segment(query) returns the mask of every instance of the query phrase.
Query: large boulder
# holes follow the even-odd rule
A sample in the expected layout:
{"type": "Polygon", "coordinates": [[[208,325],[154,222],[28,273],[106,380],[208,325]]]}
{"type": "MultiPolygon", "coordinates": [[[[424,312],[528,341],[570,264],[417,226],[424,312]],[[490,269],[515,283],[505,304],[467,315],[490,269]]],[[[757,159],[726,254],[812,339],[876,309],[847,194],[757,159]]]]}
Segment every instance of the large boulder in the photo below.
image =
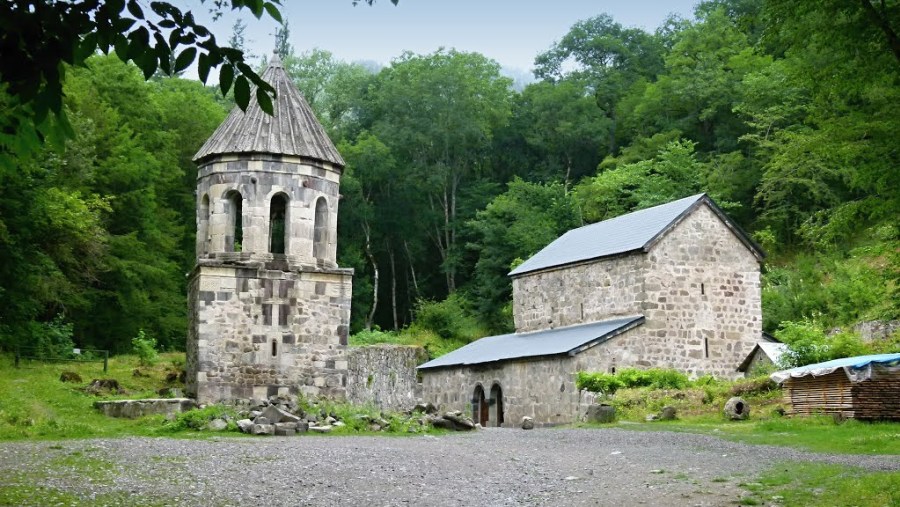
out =
{"type": "Polygon", "coordinates": [[[444,414],[443,418],[452,422],[456,431],[466,431],[475,429],[475,422],[470,418],[465,416],[459,411],[455,411],[451,412],[448,412],[444,414]]]}
{"type": "Polygon", "coordinates": [[[300,418],[271,404],[263,409],[260,415],[266,418],[273,424],[283,422],[299,422],[300,418]]]}
{"type": "Polygon", "coordinates": [[[661,411],[659,417],[660,420],[673,420],[677,418],[676,411],[675,407],[669,406],[664,406],[661,411]]]}
{"type": "Polygon", "coordinates": [[[731,420],[743,420],[748,418],[750,413],[750,407],[744,399],[740,397],[731,397],[726,403],[724,407],[724,413],[725,417],[731,420]]]}
{"type": "Polygon", "coordinates": [[[593,404],[588,406],[585,417],[586,422],[601,423],[610,423],[615,421],[616,410],[613,406],[602,404],[593,404]]]}

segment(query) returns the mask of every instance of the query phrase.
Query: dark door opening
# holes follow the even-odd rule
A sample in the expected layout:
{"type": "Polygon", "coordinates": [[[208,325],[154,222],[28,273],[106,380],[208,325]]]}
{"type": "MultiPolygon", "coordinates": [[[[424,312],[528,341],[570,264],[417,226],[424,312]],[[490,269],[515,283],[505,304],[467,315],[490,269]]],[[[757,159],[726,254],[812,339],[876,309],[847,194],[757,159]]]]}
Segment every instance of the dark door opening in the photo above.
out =
{"type": "Polygon", "coordinates": [[[491,426],[501,427],[504,421],[503,412],[503,400],[502,389],[500,385],[495,383],[492,387],[490,393],[490,422],[491,426]]]}
{"type": "Polygon", "coordinates": [[[489,419],[489,405],[482,386],[481,385],[477,385],[474,392],[472,400],[472,418],[475,422],[480,424],[484,427],[486,427],[489,419]]]}

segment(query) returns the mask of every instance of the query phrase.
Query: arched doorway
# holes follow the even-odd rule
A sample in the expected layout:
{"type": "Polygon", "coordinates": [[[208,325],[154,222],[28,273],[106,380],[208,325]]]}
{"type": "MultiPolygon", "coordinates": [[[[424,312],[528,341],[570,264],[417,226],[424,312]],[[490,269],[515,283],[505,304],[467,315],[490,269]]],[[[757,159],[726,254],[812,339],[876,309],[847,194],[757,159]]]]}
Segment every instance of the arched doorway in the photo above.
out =
{"type": "Polygon", "coordinates": [[[503,400],[502,389],[499,383],[494,383],[490,392],[490,410],[489,417],[491,426],[501,427],[504,421],[503,414],[503,400]]]}
{"type": "Polygon", "coordinates": [[[487,426],[489,418],[489,406],[483,388],[479,383],[475,388],[472,400],[472,418],[476,423],[480,423],[483,428],[487,426]]]}

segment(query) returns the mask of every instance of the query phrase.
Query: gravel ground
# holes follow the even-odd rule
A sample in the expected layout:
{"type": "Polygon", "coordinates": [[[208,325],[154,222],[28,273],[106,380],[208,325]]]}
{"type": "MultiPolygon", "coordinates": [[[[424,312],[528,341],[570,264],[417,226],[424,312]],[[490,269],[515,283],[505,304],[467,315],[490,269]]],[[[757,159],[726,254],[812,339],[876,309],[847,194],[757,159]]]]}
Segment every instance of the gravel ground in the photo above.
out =
{"type": "Polygon", "coordinates": [[[845,464],[876,470],[900,471],[900,460],[895,456],[823,455],[780,447],[745,445],[696,434],[599,429],[488,429],[472,433],[406,437],[305,437],[218,438],[208,441],[159,438],[98,439],[55,442],[23,442],[0,444],[0,488],[25,485],[68,491],[90,505],[98,495],[115,493],[118,504],[212,505],[321,506],[469,505],[490,506],[521,505],[681,505],[690,506],[735,505],[743,491],[738,484],[781,462],[794,461],[845,464]]]}

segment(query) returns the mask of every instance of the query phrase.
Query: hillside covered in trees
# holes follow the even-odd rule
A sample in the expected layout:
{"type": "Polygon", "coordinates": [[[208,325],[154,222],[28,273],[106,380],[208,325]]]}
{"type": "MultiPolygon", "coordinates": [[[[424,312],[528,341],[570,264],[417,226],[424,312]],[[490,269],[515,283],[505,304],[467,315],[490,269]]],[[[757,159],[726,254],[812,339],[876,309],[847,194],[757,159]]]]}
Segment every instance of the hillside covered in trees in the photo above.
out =
{"type": "MultiPolygon", "coordinates": [[[[448,49],[425,55],[403,53],[381,70],[336,60],[324,49],[295,53],[282,30],[279,44],[285,65],[346,159],[339,224],[339,264],[354,268],[353,331],[416,327],[457,343],[512,329],[509,270],[570,228],[706,191],[768,251],[763,277],[764,329],[823,330],[867,320],[900,318],[900,7],[896,2],[722,0],[700,3],[692,20],[671,18],[653,33],[627,27],[602,14],[578,23],[535,59],[536,82],[517,92],[496,63],[481,55],[448,49]]],[[[194,263],[196,169],[190,158],[226,115],[234,100],[192,80],[158,76],[145,81],[141,70],[112,56],[98,55],[66,73],[64,106],[77,137],[0,166],[0,346],[46,343],[71,335],[78,346],[126,351],[141,328],[164,348],[183,349],[187,327],[186,278],[194,263]]],[[[16,135],[2,107],[0,148],[15,154],[16,135]]],[[[0,93],[4,107],[13,99],[0,93]]]]}

